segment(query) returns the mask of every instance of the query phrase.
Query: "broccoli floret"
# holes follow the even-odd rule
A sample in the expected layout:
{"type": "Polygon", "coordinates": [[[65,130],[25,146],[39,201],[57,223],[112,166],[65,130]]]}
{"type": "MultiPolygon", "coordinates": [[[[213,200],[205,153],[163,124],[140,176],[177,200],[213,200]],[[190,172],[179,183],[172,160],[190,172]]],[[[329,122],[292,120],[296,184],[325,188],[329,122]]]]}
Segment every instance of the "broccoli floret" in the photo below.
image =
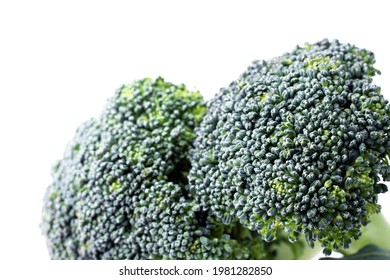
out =
{"type": "Polygon", "coordinates": [[[373,65],[375,61],[373,52],[336,41],[324,40],[314,44],[307,44],[270,61],[256,61],[242,74],[240,78],[221,90],[217,96],[209,102],[208,110],[199,128],[191,156],[192,168],[189,175],[190,188],[198,194],[196,199],[202,208],[213,213],[215,219],[227,224],[238,222],[249,229],[260,233],[264,240],[271,241],[275,239],[279,230],[287,232],[291,242],[295,242],[300,234],[304,235],[309,245],[313,246],[316,239],[323,246],[325,254],[330,254],[332,250],[347,248],[353,239],[358,239],[361,234],[361,228],[369,223],[371,215],[381,210],[377,202],[378,194],[388,190],[381,180],[390,181],[388,158],[390,147],[390,105],[380,93],[380,88],[373,83],[372,77],[379,72],[373,65]]]}
{"type": "Polygon", "coordinates": [[[77,130],[76,135],[66,150],[64,157],[52,169],[53,182],[47,190],[43,212],[42,230],[47,239],[50,254],[53,259],[253,259],[266,258],[271,255],[258,234],[242,227],[239,223],[226,225],[216,221],[210,213],[201,209],[189,188],[187,179],[190,168],[189,151],[195,136],[194,130],[199,124],[207,109],[199,92],[191,92],[183,85],[174,85],[159,78],[155,80],[143,79],[121,87],[111,99],[99,118],[88,121],[77,130]]]}

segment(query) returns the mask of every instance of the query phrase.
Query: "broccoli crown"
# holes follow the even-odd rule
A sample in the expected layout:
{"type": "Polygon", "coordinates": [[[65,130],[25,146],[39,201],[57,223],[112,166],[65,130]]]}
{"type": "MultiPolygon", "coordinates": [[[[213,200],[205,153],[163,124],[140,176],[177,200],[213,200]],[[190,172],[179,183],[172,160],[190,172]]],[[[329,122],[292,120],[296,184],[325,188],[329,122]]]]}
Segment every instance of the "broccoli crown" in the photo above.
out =
{"type": "Polygon", "coordinates": [[[370,215],[381,211],[377,201],[378,194],[388,189],[379,180],[390,180],[390,170],[387,157],[390,150],[390,106],[380,93],[380,88],[373,84],[372,77],[380,72],[373,67],[375,60],[373,52],[336,41],[324,40],[314,44],[307,44],[270,61],[255,61],[239,78],[221,91],[208,105],[208,110],[199,128],[191,156],[192,168],[189,175],[190,188],[196,192],[199,205],[215,214],[215,218],[227,224],[237,221],[249,229],[259,232],[266,241],[275,240],[278,230],[287,231],[291,242],[295,242],[300,234],[304,234],[309,245],[314,247],[314,241],[319,240],[326,254],[343,247],[347,248],[352,239],[357,239],[361,233],[360,229],[370,221],[370,215]]]}
{"type": "Polygon", "coordinates": [[[54,166],[52,172],[53,182],[47,190],[43,212],[42,230],[47,239],[50,256],[55,259],[228,259],[264,258],[266,254],[263,241],[255,234],[244,228],[239,224],[224,225],[213,220],[209,213],[202,211],[194,199],[189,189],[187,177],[190,168],[189,153],[195,135],[194,130],[201,120],[206,110],[202,97],[199,92],[191,92],[183,85],[176,85],[166,82],[161,77],[154,80],[146,78],[121,87],[111,99],[99,118],[90,120],[79,127],[74,138],[67,148],[63,159],[54,166]]]}

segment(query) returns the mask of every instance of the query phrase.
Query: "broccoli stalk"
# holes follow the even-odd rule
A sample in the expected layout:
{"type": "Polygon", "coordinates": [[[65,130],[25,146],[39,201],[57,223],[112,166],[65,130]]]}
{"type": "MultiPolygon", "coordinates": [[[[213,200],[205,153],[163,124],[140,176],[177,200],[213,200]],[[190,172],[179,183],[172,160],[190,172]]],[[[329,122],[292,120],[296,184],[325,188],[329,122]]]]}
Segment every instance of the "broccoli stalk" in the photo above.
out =
{"type": "MultiPolygon", "coordinates": [[[[382,213],[371,215],[371,222],[365,227],[362,230],[361,237],[357,240],[353,240],[349,247],[346,249],[341,248],[336,251],[342,254],[344,259],[390,259],[390,225],[382,213]],[[364,254],[362,254],[362,249],[364,254]]],[[[297,242],[293,243],[289,243],[287,237],[282,233],[277,237],[284,242],[275,243],[272,247],[276,252],[276,259],[286,260],[291,259],[302,260],[311,259],[320,253],[321,248],[319,243],[315,241],[314,248],[308,246],[303,237],[299,238],[297,242]]]]}
{"type": "Polygon", "coordinates": [[[390,224],[382,214],[375,214],[371,216],[371,222],[367,226],[362,229],[362,233],[361,237],[357,240],[353,241],[348,249],[340,249],[339,252],[346,256],[354,254],[358,251],[366,246],[371,245],[375,245],[382,249],[390,250],[390,224]]]}

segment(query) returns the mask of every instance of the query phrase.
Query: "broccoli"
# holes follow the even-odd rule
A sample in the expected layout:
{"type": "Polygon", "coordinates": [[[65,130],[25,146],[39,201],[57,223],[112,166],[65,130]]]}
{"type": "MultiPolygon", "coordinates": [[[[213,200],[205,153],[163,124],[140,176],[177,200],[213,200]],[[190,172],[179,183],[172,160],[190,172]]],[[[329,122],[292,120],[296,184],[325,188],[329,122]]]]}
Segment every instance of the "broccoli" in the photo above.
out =
{"type": "Polygon", "coordinates": [[[390,106],[371,79],[380,71],[374,68],[375,58],[373,52],[336,41],[325,40],[312,44],[307,44],[281,56],[267,61],[256,61],[238,78],[206,104],[199,92],[190,91],[183,85],[175,85],[160,78],[154,79],[146,78],[121,87],[109,101],[99,117],[86,122],[79,127],[61,159],[52,168],[53,181],[46,191],[41,228],[46,238],[50,255],[54,259],[246,259],[307,258],[316,251],[306,251],[318,242],[327,256],[334,250],[344,253],[346,259],[388,255],[390,227],[379,213],[378,195],[387,191],[384,181],[390,181],[390,106]]]}
{"type": "Polygon", "coordinates": [[[121,87],[109,101],[99,118],[89,120],[79,127],[74,138],[68,146],[63,158],[55,164],[52,170],[53,183],[48,187],[44,202],[42,231],[46,238],[50,255],[54,259],[258,259],[271,257],[271,251],[257,233],[243,227],[238,223],[224,224],[215,220],[210,214],[199,207],[188,185],[188,173],[190,169],[189,153],[195,136],[194,130],[199,124],[207,109],[199,92],[191,92],[183,85],[175,85],[158,78],[154,80],[147,78],[121,87]]]}
{"type": "Polygon", "coordinates": [[[390,151],[390,105],[380,93],[380,88],[373,83],[372,77],[380,72],[373,67],[375,60],[373,52],[336,41],[323,40],[317,43],[296,47],[293,51],[268,61],[255,61],[239,78],[221,91],[208,103],[208,110],[197,132],[191,156],[191,169],[188,177],[191,191],[197,194],[195,198],[202,210],[210,212],[216,220],[226,224],[239,223],[250,230],[257,232],[268,242],[275,240],[282,231],[286,232],[290,242],[295,242],[303,234],[309,246],[313,248],[315,240],[321,244],[324,254],[328,255],[334,250],[343,250],[361,236],[362,228],[369,223],[372,215],[381,211],[377,202],[378,194],[388,191],[386,185],[380,181],[390,181],[389,155],[390,151]]]}

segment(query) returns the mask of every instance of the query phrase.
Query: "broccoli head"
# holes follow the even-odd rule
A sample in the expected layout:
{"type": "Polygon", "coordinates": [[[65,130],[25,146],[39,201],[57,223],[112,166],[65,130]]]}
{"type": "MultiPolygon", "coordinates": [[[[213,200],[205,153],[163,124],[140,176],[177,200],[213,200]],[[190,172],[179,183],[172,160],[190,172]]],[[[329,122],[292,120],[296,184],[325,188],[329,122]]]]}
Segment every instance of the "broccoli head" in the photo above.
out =
{"type": "Polygon", "coordinates": [[[109,101],[99,118],[88,121],[79,127],[74,138],[68,146],[62,160],[55,164],[52,170],[53,183],[48,187],[44,202],[42,230],[46,238],[50,254],[53,259],[232,259],[265,258],[268,254],[264,243],[258,235],[237,223],[226,225],[216,221],[210,214],[199,207],[188,185],[188,173],[190,169],[189,152],[195,137],[194,129],[198,126],[207,109],[199,92],[191,92],[183,85],[176,85],[166,82],[161,77],[154,80],[146,78],[121,87],[109,101]]]}
{"type": "Polygon", "coordinates": [[[371,214],[379,212],[380,208],[377,202],[378,194],[388,190],[381,180],[390,181],[390,171],[388,159],[390,148],[390,105],[381,94],[379,87],[373,84],[372,77],[379,72],[373,65],[375,61],[373,52],[336,41],[324,40],[314,44],[307,44],[270,61],[256,61],[235,81],[220,91],[208,105],[208,110],[199,128],[191,156],[192,168],[189,175],[191,190],[198,194],[196,198],[201,208],[214,214],[216,219],[226,224],[239,222],[245,227],[260,234],[266,242],[274,240],[279,230],[287,232],[292,243],[302,233],[311,247],[317,239],[323,247],[325,255],[341,248],[347,248],[353,239],[358,239],[361,234],[361,228],[369,223],[371,214]]]}

